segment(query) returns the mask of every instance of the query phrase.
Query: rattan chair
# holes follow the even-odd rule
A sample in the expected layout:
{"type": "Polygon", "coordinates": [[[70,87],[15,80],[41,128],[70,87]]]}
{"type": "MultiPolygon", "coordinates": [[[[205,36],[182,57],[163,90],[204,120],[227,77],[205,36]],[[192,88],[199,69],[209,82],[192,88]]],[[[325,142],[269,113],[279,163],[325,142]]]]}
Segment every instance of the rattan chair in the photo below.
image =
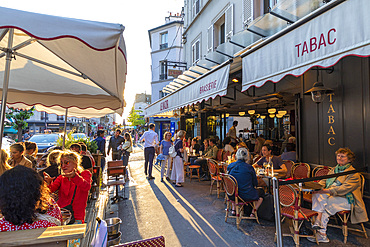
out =
{"type": "Polygon", "coordinates": [[[284,163],[287,169],[287,171],[286,178],[290,178],[292,173],[291,174],[292,169],[295,164],[293,161],[289,160],[283,160],[284,163]]]}
{"type": "Polygon", "coordinates": [[[151,239],[145,239],[137,241],[127,243],[116,245],[114,246],[117,247],[165,247],[165,240],[163,236],[158,236],[160,237],[149,238],[151,239]]]}
{"type": "Polygon", "coordinates": [[[242,219],[251,219],[256,220],[258,224],[260,224],[258,218],[257,211],[255,208],[255,204],[258,200],[250,201],[245,201],[241,198],[239,197],[238,190],[238,185],[236,180],[233,176],[226,174],[222,173],[221,176],[225,189],[225,190],[227,197],[227,206],[226,208],[225,223],[229,217],[232,218],[236,218],[236,221],[237,229],[239,229],[239,226],[242,219]],[[245,206],[247,205],[251,206],[253,211],[254,217],[247,216],[243,216],[244,210],[244,206],[245,206]],[[235,204],[235,210],[236,214],[235,216],[229,215],[230,207],[231,209],[232,204],[235,204]],[[233,195],[234,196],[234,200],[232,200],[233,195]]]}
{"type": "Polygon", "coordinates": [[[296,179],[309,178],[310,176],[310,166],[306,163],[297,163],[292,167],[291,176],[292,178],[296,179]]]}
{"type": "MultiPolygon", "coordinates": [[[[347,242],[348,230],[359,232],[363,234],[365,238],[368,238],[366,230],[363,224],[364,223],[359,223],[361,229],[353,228],[349,228],[347,224],[350,216],[351,212],[350,210],[344,210],[346,211],[341,211],[336,214],[341,221],[342,223],[342,225],[338,225],[328,224],[328,226],[342,229],[342,231],[344,238],[344,243],[346,243],[347,242]]],[[[364,185],[365,181],[365,180],[363,176],[361,175],[360,174],[361,184],[361,192],[363,198],[364,185]]]]}
{"type": "Polygon", "coordinates": [[[207,163],[211,178],[211,181],[210,194],[212,194],[213,188],[214,183],[216,182],[217,186],[216,191],[217,189],[217,198],[219,198],[221,192],[223,192],[222,180],[220,176],[220,171],[218,163],[215,160],[211,159],[207,159],[207,163]]]}
{"type": "MultiPolygon", "coordinates": [[[[318,166],[313,169],[313,176],[315,177],[319,176],[323,176],[327,175],[332,168],[327,166],[318,166]]],[[[312,193],[303,193],[303,200],[309,203],[312,203],[312,193]]]]}
{"type": "MultiPolygon", "coordinates": [[[[312,235],[303,235],[299,234],[299,231],[304,221],[304,220],[308,220],[314,223],[314,218],[318,213],[309,209],[303,208],[300,207],[298,202],[299,200],[297,192],[291,185],[283,185],[279,187],[279,196],[281,208],[281,215],[283,216],[282,221],[283,221],[287,218],[291,220],[289,230],[290,228],[290,233],[283,233],[283,236],[288,236],[292,237],[294,241],[296,246],[299,246],[299,237],[316,237],[316,243],[318,243],[316,236],[316,231],[314,230],[312,235]]],[[[275,234],[275,242],[276,240],[276,232],[275,234]]]]}

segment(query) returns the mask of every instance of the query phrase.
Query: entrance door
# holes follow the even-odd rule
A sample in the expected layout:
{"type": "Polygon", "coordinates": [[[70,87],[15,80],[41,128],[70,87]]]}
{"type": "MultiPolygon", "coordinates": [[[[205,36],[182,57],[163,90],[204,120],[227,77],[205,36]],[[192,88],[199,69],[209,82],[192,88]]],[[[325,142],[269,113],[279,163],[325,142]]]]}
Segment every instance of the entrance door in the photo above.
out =
{"type": "Polygon", "coordinates": [[[168,131],[169,133],[170,131],[171,126],[170,122],[161,122],[160,125],[160,129],[159,138],[160,142],[162,139],[163,141],[164,133],[168,131]]]}

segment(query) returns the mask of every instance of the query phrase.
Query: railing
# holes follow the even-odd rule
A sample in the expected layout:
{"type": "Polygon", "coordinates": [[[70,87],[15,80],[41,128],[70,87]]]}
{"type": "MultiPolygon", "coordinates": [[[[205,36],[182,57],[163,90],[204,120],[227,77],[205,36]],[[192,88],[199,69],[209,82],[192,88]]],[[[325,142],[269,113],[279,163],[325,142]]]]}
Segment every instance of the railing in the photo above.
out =
{"type": "Polygon", "coordinates": [[[333,174],[322,176],[308,178],[283,181],[279,181],[275,176],[273,179],[273,194],[274,198],[275,218],[276,229],[277,241],[277,245],[278,247],[282,247],[283,245],[282,239],[281,222],[280,206],[279,193],[279,186],[282,185],[295,184],[313,181],[343,176],[351,174],[359,173],[367,171],[367,167],[364,167],[359,169],[350,171],[333,174]]]}

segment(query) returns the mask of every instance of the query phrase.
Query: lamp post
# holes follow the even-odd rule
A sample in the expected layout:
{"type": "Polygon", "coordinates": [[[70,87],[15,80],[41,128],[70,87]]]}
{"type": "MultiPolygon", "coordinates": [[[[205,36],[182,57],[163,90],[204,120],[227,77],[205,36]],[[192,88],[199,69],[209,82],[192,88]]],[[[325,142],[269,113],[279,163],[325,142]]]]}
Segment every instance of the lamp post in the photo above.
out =
{"type": "Polygon", "coordinates": [[[313,87],[305,92],[304,95],[311,95],[312,101],[316,103],[317,113],[317,119],[318,147],[318,165],[320,162],[320,135],[319,128],[320,130],[319,111],[319,104],[325,100],[326,94],[333,92],[333,90],[329,88],[324,87],[324,86],[322,82],[315,82],[313,85],[313,87]]]}

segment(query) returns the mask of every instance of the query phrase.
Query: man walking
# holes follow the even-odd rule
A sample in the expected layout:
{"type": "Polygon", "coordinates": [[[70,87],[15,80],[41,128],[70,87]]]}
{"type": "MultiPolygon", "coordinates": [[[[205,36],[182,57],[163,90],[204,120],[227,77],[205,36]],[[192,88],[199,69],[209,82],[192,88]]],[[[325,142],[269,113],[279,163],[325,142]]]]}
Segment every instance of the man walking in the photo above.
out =
{"type": "Polygon", "coordinates": [[[231,138],[231,142],[230,145],[234,148],[235,148],[238,141],[236,132],[236,128],[238,124],[238,121],[233,121],[233,126],[230,127],[232,128],[230,128],[228,133],[226,134],[231,138]]]}
{"type": "Polygon", "coordinates": [[[153,161],[155,152],[155,148],[154,148],[156,144],[159,144],[158,138],[158,134],[154,131],[155,129],[155,124],[151,123],[149,126],[149,130],[145,132],[144,133],[141,137],[139,141],[142,142],[143,139],[144,141],[144,151],[145,161],[144,165],[145,169],[145,175],[148,175],[147,179],[154,179],[153,175],[152,177],[152,173],[153,161]],[[149,166],[149,171],[148,168],[148,164],[149,166]]]}
{"type": "Polygon", "coordinates": [[[104,130],[98,130],[97,135],[98,137],[92,141],[95,141],[97,143],[98,149],[102,155],[101,160],[101,169],[102,173],[104,171],[105,163],[105,143],[104,134],[104,130]]]}
{"type": "Polygon", "coordinates": [[[108,156],[109,154],[111,149],[112,151],[112,160],[121,160],[121,151],[117,149],[121,144],[125,142],[124,138],[119,134],[121,134],[121,130],[119,129],[117,129],[114,135],[110,138],[107,152],[108,156]]]}

